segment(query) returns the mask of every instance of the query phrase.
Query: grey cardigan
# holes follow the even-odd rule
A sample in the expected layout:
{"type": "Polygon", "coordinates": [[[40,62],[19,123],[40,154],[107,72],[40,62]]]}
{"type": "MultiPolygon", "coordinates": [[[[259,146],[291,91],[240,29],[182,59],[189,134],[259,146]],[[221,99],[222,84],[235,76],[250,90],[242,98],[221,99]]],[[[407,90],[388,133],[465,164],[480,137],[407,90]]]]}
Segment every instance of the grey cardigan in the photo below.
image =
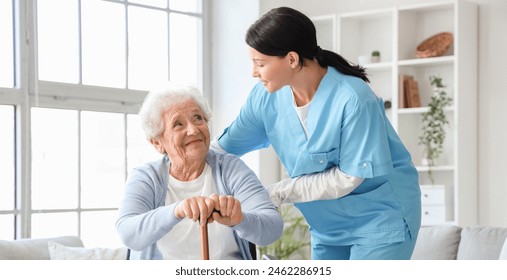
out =
{"type": "MultiPolygon", "coordinates": [[[[126,182],[123,199],[119,209],[119,217],[116,223],[116,227],[122,241],[131,250],[130,259],[161,259],[162,255],[157,248],[157,241],[170,231],[181,219],[176,218],[173,213],[176,203],[165,206],[168,182],[169,159],[165,156],[160,160],[148,163],[132,170],[126,182]]],[[[232,195],[241,202],[244,220],[239,224],[233,227],[235,240],[239,246],[243,259],[252,259],[248,242],[263,246],[270,244],[281,236],[283,229],[283,222],[279,213],[270,200],[268,194],[255,174],[242,160],[236,156],[209,150],[206,160],[211,168],[215,183],[219,194],[232,195]]]]}

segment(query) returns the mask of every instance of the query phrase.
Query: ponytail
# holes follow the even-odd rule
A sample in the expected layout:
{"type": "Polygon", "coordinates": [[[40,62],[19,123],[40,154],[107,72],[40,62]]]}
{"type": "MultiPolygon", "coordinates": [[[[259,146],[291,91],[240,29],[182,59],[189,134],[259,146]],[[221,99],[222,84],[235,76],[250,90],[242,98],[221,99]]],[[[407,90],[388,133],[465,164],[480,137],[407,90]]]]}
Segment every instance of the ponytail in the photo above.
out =
{"type": "Polygon", "coordinates": [[[348,61],[340,55],[334,52],[321,49],[319,46],[315,57],[317,60],[320,66],[325,67],[330,66],[334,68],[345,75],[349,75],[357,77],[368,83],[370,82],[368,78],[366,73],[365,68],[359,65],[354,65],[348,61]]]}

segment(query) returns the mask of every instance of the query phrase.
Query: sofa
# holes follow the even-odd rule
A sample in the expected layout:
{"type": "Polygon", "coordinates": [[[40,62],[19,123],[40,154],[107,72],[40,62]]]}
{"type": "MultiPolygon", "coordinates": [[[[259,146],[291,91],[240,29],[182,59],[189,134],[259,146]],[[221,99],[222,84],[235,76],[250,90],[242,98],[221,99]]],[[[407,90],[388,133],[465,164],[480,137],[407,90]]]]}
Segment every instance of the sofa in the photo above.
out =
{"type": "MultiPolygon", "coordinates": [[[[484,226],[474,226],[462,227],[451,225],[438,225],[421,227],[412,260],[507,260],[507,228],[484,226]]],[[[53,238],[35,239],[23,239],[11,241],[0,240],[0,260],[117,260],[123,260],[128,259],[128,248],[85,248],[81,239],[76,236],[62,236],[53,238]]]]}
{"type": "Polygon", "coordinates": [[[412,258],[414,260],[507,260],[507,228],[487,226],[473,226],[461,227],[453,225],[436,225],[434,226],[423,226],[420,230],[412,258]]]}
{"type": "Polygon", "coordinates": [[[128,251],[126,247],[114,248],[85,248],[81,239],[77,236],[60,236],[58,237],[34,239],[4,240],[0,240],[0,260],[124,260],[128,258],[128,251]]]}

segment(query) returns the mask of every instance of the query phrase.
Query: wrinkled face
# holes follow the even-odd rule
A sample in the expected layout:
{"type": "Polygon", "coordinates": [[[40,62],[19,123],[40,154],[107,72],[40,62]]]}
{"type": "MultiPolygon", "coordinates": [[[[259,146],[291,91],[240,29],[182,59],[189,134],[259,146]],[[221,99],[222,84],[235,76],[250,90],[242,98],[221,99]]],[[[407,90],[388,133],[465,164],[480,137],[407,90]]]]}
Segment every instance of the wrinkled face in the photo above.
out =
{"type": "Polygon", "coordinates": [[[203,112],[195,102],[191,100],[174,105],[164,113],[164,133],[157,139],[151,141],[160,153],[167,153],[168,157],[174,162],[182,162],[197,160],[204,160],[208,151],[210,143],[210,136],[208,124],[203,112]]]}
{"type": "Polygon", "coordinates": [[[269,93],[272,93],[278,90],[284,86],[290,84],[291,81],[294,75],[294,69],[297,63],[291,53],[284,57],[272,56],[264,55],[253,48],[249,47],[248,52],[253,64],[253,70],[252,75],[260,80],[264,85],[269,93]]]}

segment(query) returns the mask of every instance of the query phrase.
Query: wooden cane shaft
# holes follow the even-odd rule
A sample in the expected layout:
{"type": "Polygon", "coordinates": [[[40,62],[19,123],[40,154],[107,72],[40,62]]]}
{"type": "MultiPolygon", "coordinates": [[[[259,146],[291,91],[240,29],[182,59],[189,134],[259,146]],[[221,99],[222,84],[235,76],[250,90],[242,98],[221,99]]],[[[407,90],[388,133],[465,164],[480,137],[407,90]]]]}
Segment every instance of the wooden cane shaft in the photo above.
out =
{"type": "Polygon", "coordinates": [[[209,252],[208,233],[208,225],[207,221],[202,221],[200,225],[201,241],[201,255],[203,260],[209,260],[209,252]]]}

